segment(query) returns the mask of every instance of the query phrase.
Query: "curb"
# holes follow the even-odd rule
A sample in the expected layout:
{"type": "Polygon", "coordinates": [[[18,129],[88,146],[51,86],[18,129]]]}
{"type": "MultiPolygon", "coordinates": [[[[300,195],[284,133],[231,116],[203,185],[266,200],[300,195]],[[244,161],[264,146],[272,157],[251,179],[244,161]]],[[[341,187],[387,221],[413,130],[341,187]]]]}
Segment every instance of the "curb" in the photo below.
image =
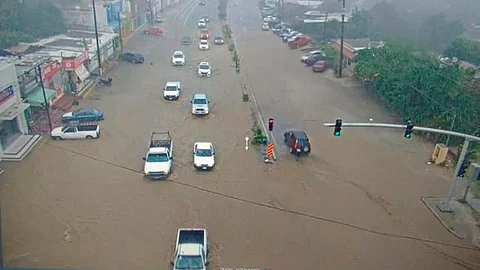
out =
{"type": "Polygon", "coordinates": [[[84,99],[88,98],[88,97],[91,93],[95,87],[95,80],[93,80],[88,84],[79,92],[78,96],[84,99]]]}
{"type": "Polygon", "coordinates": [[[442,225],[448,231],[455,236],[460,239],[465,239],[465,237],[458,234],[449,227],[441,218],[435,211],[426,201],[426,199],[436,199],[434,198],[430,198],[426,197],[424,198],[420,198],[421,200],[424,204],[430,211],[435,217],[442,225]]]}

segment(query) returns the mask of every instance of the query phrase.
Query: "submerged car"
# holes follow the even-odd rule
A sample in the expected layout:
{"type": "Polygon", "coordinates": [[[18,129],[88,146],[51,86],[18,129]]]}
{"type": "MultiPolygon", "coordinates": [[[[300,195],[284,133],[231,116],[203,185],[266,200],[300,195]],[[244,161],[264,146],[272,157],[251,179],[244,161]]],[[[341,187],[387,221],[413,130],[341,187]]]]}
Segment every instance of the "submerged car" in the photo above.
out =
{"type": "Polygon", "coordinates": [[[172,57],[172,65],[176,66],[181,65],[181,66],[185,65],[185,56],[183,52],[181,51],[175,51],[172,57]]]}
{"type": "Polygon", "coordinates": [[[207,40],[200,40],[199,45],[199,50],[208,50],[209,48],[209,44],[207,40]]]}
{"type": "Polygon", "coordinates": [[[66,113],[62,116],[62,120],[63,122],[76,121],[95,121],[104,120],[104,116],[103,112],[99,111],[100,110],[93,108],[88,107],[84,108],[80,108],[75,110],[71,112],[66,113]]]}
{"type": "Polygon", "coordinates": [[[222,37],[220,36],[215,36],[214,41],[214,42],[216,45],[220,45],[224,44],[224,41],[222,37]]]}
{"type": "Polygon", "coordinates": [[[321,52],[323,51],[317,50],[313,50],[315,51],[311,51],[304,55],[300,58],[301,62],[305,62],[305,60],[311,56],[316,55],[323,55],[321,56],[326,57],[325,53],[321,52]]]}
{"type": "Polygon", "coordinates": [[[189,45],[191,44],[191,40],[190,36],[183,36],[181,39],[181,45],[189,45]]]}
{"type": "Polygon", "coordinates": [[[297,156],[306,155],[308,156],[311,151],[311,144],[309,139],[307,135],[304,131],[286,131],[288,132],[284,132],[284,141],[286,145],[289,149],[290,153],[295,155],[297,156]]]}
{"type": "Polygon", "coordinates": [[[196,142],[194,145],[193,157],[194,161],[194,167],[199,170],[210,170],[214,168],[215,164],[215,154],[213,146],[214,145],[210,142],[196,142]]]}
{"type": "Polygon", "coordinates": [[[198,76],[200,77],[204,76],[209,77],[211,76],[211,67],[209,63],[207,62],[202,62],[199,64],[198,71],[198,76]]]}
{"type": "Polygon", "coordinates": [[[192,105],[191,112],[194,115],[208,115],[209,113],[209,105],[210,101],[208,99],[206,94],[202,94],[198,93],[193,95],[191,102],[192,105]]]}
{"type": "Polygon", "coordinates": [[[320,60],[325,60],[325,59],[324,55],[320,54],[314,54],[316,55],[309,56],[305,61],[306,66],[313,66],[315,63],[316,62],[320,60]]]}
{"type": "Polygon", "coordinates": [[[315,62],[312,67],[312,71],[315,72],[323,72],[327,70],[328,69],[328,65],[327,65],[326,61],[321,60],[316,62],[315,62]]]}
{"type": "Polygon", "coordinates": [[[144,56],[139,53],[138,53],[127,52],[120,55],[120,60],[127,62],[136,63],[143,63],[145,59],[144,60],[144,56]]]}

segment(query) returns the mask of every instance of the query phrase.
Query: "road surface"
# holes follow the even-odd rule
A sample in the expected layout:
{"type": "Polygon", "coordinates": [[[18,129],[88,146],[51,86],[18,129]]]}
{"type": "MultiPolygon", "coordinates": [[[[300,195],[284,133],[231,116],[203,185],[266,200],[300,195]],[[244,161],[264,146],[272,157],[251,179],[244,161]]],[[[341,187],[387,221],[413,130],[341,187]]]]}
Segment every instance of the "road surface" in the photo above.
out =
{"type": "Polygon", "coordinates": [[[210,51],[200,52],[197,47],[197,20],[206,14],[212,19],[208,27],[214,35],[221,30],[216,17],[218,0],[208,0],[206,7],[196,3],[167,11],[164,37],[137,35],[130,39],[124,50],[145,54],[146,63],[137,65],[122,63],[108,74],[114,79],[112,88],[99,88],[80,105],[100,108],[107,118],[101,124],[102,134],[99,140],[59,141],[44,140],[22,163],[6,163],[1,192],[4,258],[8,267],[107,269],[168,269],[173,253],[176,232],[179,227],[206,227],[210,235],[211,269],[231,267],[287,269],[466,269],[457,263],[478,267],[478,252],[448,248],[402,237],[408,235],[455,244],[464,244],[447,233],[420,202],[419,196],[443,196],[448,186],[444,171],[424,165],[431,148],[414,139],[405,141],[400,134],[373,130],[343,130],[341,138],[333,138],[331,129],[321,128],[321,123],[341,116],[346,121],[373,118],[377,121],[393,120],[349,80],[337,81],[325,74],[312,74],[298,63],[300,53],[289,49],[269,32],[261,32],[256,1],[239,1],[231,15],[241,59],[242,73],[238,75],[232,66],[227,46],[212,46],[210,51]],[[256,110],[253,103],[242,102],[242,85],[255,91],[265,118],[276,117],[275,136],[280,143],[283,129],[305,128],[313,141],[313,154],[307,159],[297,162],[279,146],[279,161],[274,165],[263,164],[261,156],[253,147],[247,152],[244,148],[244,136],[250,136],[256,110]],[[143,160],[151,132],[169,130],[175,143],[174,173],[169,181],[145,181],[142,176],[143,160]],[[211,141],[215,145],[218,165],[216,170],[204,173],[193,170],[192,149],[194,141],[211,141]],[[202,91],[210,96],[212,113],[205,118],[192,117],[189,112],[191,94],[202,91]],[[165,81],[182,81],[183,90],[179,101],[169,102],[162,100],[162,89],[165,81]],[[183,50],[188,58],[186,67],[171,67],[170,58],[174,50],[183,50]],[[213,68],[212,78],[197,78],[196,67],[203,60],[209,61],[213,68]],[[180,37],[189,34],[195,40],[191,46],[180,47],[180,37]]]}

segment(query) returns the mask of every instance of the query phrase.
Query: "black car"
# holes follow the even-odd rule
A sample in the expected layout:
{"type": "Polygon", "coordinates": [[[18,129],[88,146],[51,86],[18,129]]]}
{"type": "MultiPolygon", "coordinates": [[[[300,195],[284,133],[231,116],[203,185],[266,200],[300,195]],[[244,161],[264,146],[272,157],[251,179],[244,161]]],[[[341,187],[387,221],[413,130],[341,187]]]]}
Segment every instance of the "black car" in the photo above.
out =
{"type": "Polygon", "coordinates": [[[120,59],[123,61],[134,63],[144,63],[144,56],[138,53],[132,53],[128,52],[120,55],[120,59]]]}
{"type": "Polygon", "coordinates": [[[285,143],[289,149],[290,153],[296,155],[296,156],[307,155],[311,152],[311,144],[309,139],[307,135],[304,131],[288,131],[284,133],[284,141],[285,143]]]}
{"type": "Polygon", "coordinates": [[[181,45],[191,45],[191,40],[190,36],[183,36],[181,39],[181,45]]]}
{"type": "Polygon", "coordinates": [[[305,61],[306,66],[313,66],[315,62],[322,60],[325,60],[325,58],[324,54],[315,54],[313,55],[308,57],[305,61]]]}

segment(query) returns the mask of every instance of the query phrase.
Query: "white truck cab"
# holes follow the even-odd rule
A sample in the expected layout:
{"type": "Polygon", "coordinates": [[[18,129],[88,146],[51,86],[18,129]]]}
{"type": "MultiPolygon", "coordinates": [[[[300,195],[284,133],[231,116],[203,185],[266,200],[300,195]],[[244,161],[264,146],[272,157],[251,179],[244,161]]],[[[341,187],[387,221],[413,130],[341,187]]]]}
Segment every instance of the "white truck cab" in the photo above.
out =
{"type": "Polygon", "coordinates": [[[148,178],[157,179],[165,179],[171,174],[173,161],[173,142],[168,131],[166,132],[152,132],[151,138],[148,150],[146,156],[142,159],[145,161],[144,170],[144,176],[148,178]]]}
{"type": "Polygon", "coordinates": [[[214,168],[215,164],[215,154],[213,146],[214,145],[210,142],[196,142],[194,145],[193,157],[194,161],[194,167],[199,170],[210,170],[214,168]]]}
{"type": "Polygon", "coordinates": [[[179,82],[166,82],[166,83],[163,89],[163,95],[165,100],[178,100],[180,95],[181,89],[181,83],[179,82]]]}
{"type": "Polygon", "coordinates": [[[99,125],[95,122],[88,122],[70,121],[67,125],[60,127],[54,128],[51,132],[51,138],[55,140],[72,139],[86,139],[84,138],[90,139],[99,138],[100,134],[100,129],[99,125]]]}
{"type": "Polygon", "coordinates": [[[177,235],[177,239],[176,244],[174,261],[171,261],[174,270],[196,269],[201,270],[206,270],[209,263],[207,259],[208,255],[208,246],[207,233],[205,229],[186,228],[184,229],[179,229],[177,235]]]}

